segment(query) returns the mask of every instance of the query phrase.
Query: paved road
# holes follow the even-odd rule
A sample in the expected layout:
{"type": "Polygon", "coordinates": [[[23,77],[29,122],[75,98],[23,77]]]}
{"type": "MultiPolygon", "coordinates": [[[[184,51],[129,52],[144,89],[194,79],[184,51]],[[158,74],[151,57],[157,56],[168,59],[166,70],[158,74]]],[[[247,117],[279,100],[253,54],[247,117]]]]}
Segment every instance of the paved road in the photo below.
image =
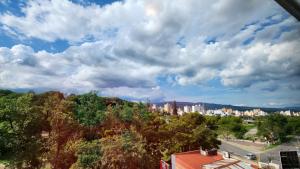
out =
{"type": "Polygon", "coordinates": [[[238,145],[235,146],[227,143],[223,141],[220,147],[220,150],[224,151],[228,151],[231,152],[236,155],[240,156],[244,156],[248,153],[252,153],[257,155],[261,162],[269,162],[269,160],[273,160],[271,161],[276,164],[280,164],[280,159],[279,152],[282,151],[295,151],[300,150],[298,142],[292,142],[283,144],[276,147],[270,150],[264,151],[266,152],[257,153],[246,150],[243,149],[238,147],[238,145]]]}
{"type": "Polygon", "coordinates": [[[250,153],[249,151],[242,149],[236,146],[234,146],[225,142],[222,142],[221,147],[220,145],[220,150],[225,151],[231,152],[236,155],[240,156],[244,156],[249,153],[250,153]]]}
{"type": "Polygon", "coordinates": [[[294,145],[287,144],[283,144],[281,145],[280,145],[276,147],[275,148],[268,151],[264,152],[260,154],[260,161],[265,162],[269,162],[269,160],[272,160],[273,163],[280,164],[280,157],[279,152],[282,151],[295,151],[300,150],[294,145]]]}

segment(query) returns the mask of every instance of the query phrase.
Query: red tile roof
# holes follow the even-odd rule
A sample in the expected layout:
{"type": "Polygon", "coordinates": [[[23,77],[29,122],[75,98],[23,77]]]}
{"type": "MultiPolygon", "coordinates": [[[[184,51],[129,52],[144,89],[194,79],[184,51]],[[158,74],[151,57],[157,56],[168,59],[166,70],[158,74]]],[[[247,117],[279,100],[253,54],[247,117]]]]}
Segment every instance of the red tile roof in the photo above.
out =
{"type": "Polygon", "coordinates": [[[212,163],[223,159],[222,155],[219,154],[214,156],[205,156],[200,154],[199,150],[195,150],[197,151],[191,151],[187,152],[179,153],[174,154],[176,159],[175,158],[176,164],[176,169],[178,168],[183,169],[199,169],[203,168],[201,166],[203,165],[212,163]]]}

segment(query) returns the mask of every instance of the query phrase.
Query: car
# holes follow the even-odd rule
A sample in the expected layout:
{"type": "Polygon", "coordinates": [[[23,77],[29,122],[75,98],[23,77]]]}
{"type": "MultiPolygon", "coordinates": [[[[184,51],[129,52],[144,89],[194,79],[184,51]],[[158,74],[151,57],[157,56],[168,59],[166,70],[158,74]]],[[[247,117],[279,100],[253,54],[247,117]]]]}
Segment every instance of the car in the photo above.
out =
{"type": "Polygon", "coordinates": [[[252,153],[247,153],[249,154],[245,155],[245,159],[246,158],[249,160],[256,160],[256,155],[252,153]]]}

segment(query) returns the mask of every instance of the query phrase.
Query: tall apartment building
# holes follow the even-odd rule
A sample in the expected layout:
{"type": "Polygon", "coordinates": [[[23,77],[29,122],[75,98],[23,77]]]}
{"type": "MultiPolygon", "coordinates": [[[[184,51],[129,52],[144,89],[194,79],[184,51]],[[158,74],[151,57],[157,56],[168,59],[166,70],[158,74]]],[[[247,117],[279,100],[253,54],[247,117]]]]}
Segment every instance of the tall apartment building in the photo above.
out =
{"type": "Polygon", "coordinates": [[[191,108],[192,110],[191,106],[184,106],[184,110],[182,110],[186,113],[187,113],[191,112],[191,108]]]}
{"type": "Polygon", "coordinates": [[[166,103],[165,105],[164,103],[164,111],[168,113],[172,112],[171,111],[171,104],[170,103],[166,103]]]}

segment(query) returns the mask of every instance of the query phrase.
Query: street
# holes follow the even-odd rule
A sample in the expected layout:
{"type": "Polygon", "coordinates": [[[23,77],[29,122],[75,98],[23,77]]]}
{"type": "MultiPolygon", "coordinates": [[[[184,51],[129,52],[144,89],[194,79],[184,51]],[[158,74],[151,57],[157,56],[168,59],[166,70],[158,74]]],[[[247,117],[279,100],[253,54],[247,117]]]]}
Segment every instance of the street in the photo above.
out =
{"type": "Polygon", "coordinates": [[[279,152],[282,151],[298,151],[297,146],[292,143],[288,143],[290,144],[285,143],[285,144],[280,145],[270,150],[260,153],[260,161],[265,162],[269,162],[270,159],[273,163],[280,164],[280,156],[279,152]]]}
{"type": "Polygon", "coordinates": [[[225,151],[227,151],[233,153],[235,155],[241,156],[245,156],[246,154],[250,153],[249,151],[242,149],[237,146],[234,146],[223,141],[222,140],[222,144],[220,146],[220,150],[225,151]]]}
{"type": "Polygon", "coordinates": [[[267,163],[271,161],[276,164],[279,164],[280,166],[280,157],[279,152],[282,151],[297,151],[298,149],[299,143],[295,141],[289,142],[290,143],[285,143],[274,148],[269,150],[263,151],[257,152],[259,151],[251,151],[249,148],[246,150],[242,148],[246,146],[239,146],[239,144],[236,144],[232,142],[222,141],[221,145],[220,146],[220,150],[225,151],[227,151],[232,153],[235,155],[244,157],[247,153],[251,153],[256,154],[259,161],[267,163]]]}

